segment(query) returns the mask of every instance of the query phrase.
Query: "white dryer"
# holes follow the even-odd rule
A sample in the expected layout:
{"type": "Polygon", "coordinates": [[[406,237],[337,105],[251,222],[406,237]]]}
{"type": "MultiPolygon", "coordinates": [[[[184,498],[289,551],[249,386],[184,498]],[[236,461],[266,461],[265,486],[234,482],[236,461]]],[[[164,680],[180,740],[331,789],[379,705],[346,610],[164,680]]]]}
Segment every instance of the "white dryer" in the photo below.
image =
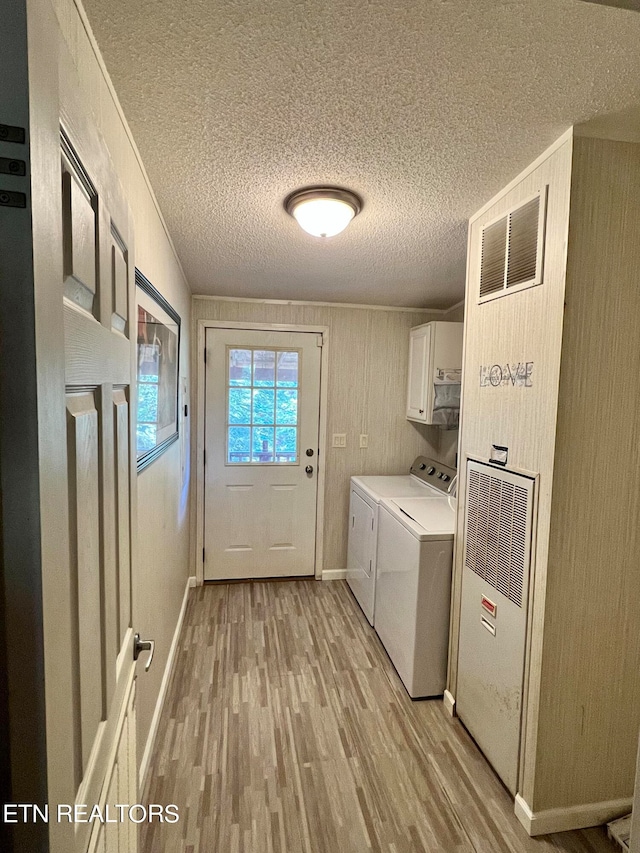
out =
{"type": "Polygon", "coordinates": [[[443,695],[446,683],[452,565],[453,539],[455,520],[455,499],[450,497],[428,498],[383,499],[379,508],[376,599],[375,604],[375,628],[410,696],[416,698],[443,695]]]}
{"type": "Polygon", "coordinates": [[[370,624],[374,624],[378,527],[378,508],[381,501],[388,498],[405,497],[441,497],[450,487],[456,470],[421,455],[413,463],[408,474],[393,476],[374,476],[352,477],[350,485],[350,504],[347,573],[347,581],[354,595],[370,624]]]}

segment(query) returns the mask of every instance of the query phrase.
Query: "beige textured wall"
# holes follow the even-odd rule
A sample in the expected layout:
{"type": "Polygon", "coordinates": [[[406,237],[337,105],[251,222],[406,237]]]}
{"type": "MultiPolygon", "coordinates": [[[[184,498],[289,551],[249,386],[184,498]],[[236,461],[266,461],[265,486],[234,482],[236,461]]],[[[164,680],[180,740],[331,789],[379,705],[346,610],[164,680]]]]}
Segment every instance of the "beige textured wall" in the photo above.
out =
{"type": "MultiPolygon", "coordinates": [[[[640,399],[629,382],[640,364],[637,322],[639,313],[640,223],[640,146],[567,136],[471,221],[470,234],[461,443],[461,466],[467,457],[487,459],[492,443],[509,446],[509,468],[538,474],[532,591],[528,620],[528,647],[519,793],[534,814],[547,812],[550,822],[560,818],[561,810],[588,807],[587,817],[604,821],[622,809],[633,788],[640,702],[638,613],[640,609],[638,568],[640,498],[634,473],[640,465],[638,434],[640,399]],[[543,285],[478,305],[481,227],[546,185],[548,189],[543,285]],[[533,384],[529,388],[480,386],[479,367],[516,361],[533,361],[533,384]],[[601,472],[596,461],[602,457],[603,429],[612,449],[601,472]],[[595,803],[614,805],[592,810],[595,803]]],[[[456,694],[457,646],[463,552],[456,550],[453,597],[449,690],[456,694]]],[[[458,508],[458,542],[463,541],[465,484],[463,477],[458,508]]]]}
{"type": "Polygon", "coordinates": [[[199,319],[329,326],[329,364],[327,430],[330,444],[332,433],[347,433],[347,446],[344,450],[327,447],[325,500],[324,569],[342,569],[346,568],[349,479],[352,475],[393,474],[407,470],[417,454],[427,454],[453,464],[457,443],[457,431],[441,432],[438,428],[415,424],[405,419],[407,366],[410,327],[444,317],[419,311],[412,312],[315,305],[230,301],[193,297],[193,335],[199,319]],[[369,435],[368,449],[359,449],[359,436],[362,432],[369,435]]]}
{"type": "Polygon", "coordinates": [[[453,322],[464,322],[465,308],[464,301],[458,304],[453,306],[443,315],[441,319],[446,321],[453,322]]]}
{"type": "MultiPolygon", "coordinates": [[[[567,142],[528,172],[513,188],[499,196],[471,222],[467,290],[460,453],[460,465],[466,468],[466,457],[487,459],[493,443],[509,447],[509,468],[540,474],[536,545],[535,580],[529,630],[541,638],[540,626],[544,616],[548,538],[557,405],[557,393],[561,353],[567,228],[569,205],[571,143],[567,142]],[[478,249],[482,226],[520,202],[545,185],[549,186],[546,231],[544,285],[482,304],[477,303],[480,253],[478,249]],[[534,363],[534,385],[527,389],[509,386],[481,387],[479,381],[480,366],[529,361],[534,363]]],[[[530,688],[532,699],[527,706],[526,739],[522,761],[527,771],[534,766],[539,690],[533,686],[539,672],[540,643],[530,653],[530,688]]],[[[462,548],[456,548],[452,600],[452,627],[450,642],[449,690],[456,695],[459,616],[463,559],[462,548]]],[[[457,541],[462,542],[464,527],[465,477],[459,484],[457,541]]],[[[526,785],[519,790],[529,804],[531,788],[526,785]]]]}
{"type": "Polygon", "coordinates": [[[638,756],[636,773],[635,790],[633,809],[632,831],[630,841],[630,853],[640,853],[640,750],[638,756]]]}
{"type": "MultiPolygon", "coordinates": [[[[138,759],[142,756],[183,596],[188,572],[189,527],[187,494],[188,483],[182,483],[181,442],[176,442],[167,452],[138,476],[138,580],[134,595],[134,628],[143,635],[156,640],[156,654],[152,670],[138,679],[138,759]]],[[[182,317],[181,374],[188,382],[189,372],[190,292],[139,161],[82,21],[72,0],[53,0],[62,33],[79,73],[83,88],[82,96],[93,111],[97,127],[105,140],[133,213],[135,233],[135,263],[182,317]]]]}
{"type": "Polygon", "coordinates": [[[636,476],[640,468],[640,396],[636,379],[640,365],[640,341],[638,337],[640,246],[640,144],[579,138],[573,140],[571,196],[561,366],[552,495],[543,650],[541,662],[539,728],[533,801],[527,800],[534,810],[622,799],[633,792],[637,736],[640,723],[640,576],[638,571],[640,546],[640,493],[636,476]],[[606,436],[608,454],[603,453],[603,428],[606,436]]]}

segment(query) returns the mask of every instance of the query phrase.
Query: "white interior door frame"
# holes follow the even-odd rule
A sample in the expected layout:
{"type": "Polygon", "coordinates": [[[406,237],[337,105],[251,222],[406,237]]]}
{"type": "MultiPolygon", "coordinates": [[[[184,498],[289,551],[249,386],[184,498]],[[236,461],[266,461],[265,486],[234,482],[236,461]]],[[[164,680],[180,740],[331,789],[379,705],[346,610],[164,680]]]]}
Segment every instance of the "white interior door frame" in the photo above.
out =
{"type": "Polygon", "coordinates": [[[197,324],[196,345],[196,362],[197,398],[195,449],[196,459],[195,469],[196,507],[196,532],[193,559],[197,587],[204,584],[203,550],[204,546],[204,505],[205,483],[204,457],[205,445],[205,342],[207,329],[233,329],[271,332],[275,331],[313,333],[322,335],[320,391],[319,440],[315,552],[315,578],[320,579],[322,575],[325,483],[327,432],[328,363],[329,345],[329,327],[287,324],[256,323],[206,320],[200,319],[197,324]]]}

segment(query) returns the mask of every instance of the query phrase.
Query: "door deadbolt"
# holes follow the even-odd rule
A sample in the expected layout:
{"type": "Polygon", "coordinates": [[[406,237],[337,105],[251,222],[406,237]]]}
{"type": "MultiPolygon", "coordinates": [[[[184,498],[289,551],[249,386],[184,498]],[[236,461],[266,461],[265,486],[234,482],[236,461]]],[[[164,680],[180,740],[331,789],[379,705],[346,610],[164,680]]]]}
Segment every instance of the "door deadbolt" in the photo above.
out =
{"type": "Polygon", "coordinates": [[[314,450],[312,448],[308,448],[306,451],[306,455],[311,458],[314,454],[314,450]]]}
{"type": "Polygon", "coordinates": [[[135,633],[134,637],[133,660],[137,661],[141,652],[145,651],[149,651],[150,653],[148,660],[145,666],[145,672],[148,672],[151,666],[153,660],[155,649],[155,640],[141,641],[139,633],[135,633]]]}
{"type": "Polygon", "coordinates": [[[305,472],[309,475],[311,475],[313,472],[313,466],[309,465],[308,464],[305,468],[305,472]]]}

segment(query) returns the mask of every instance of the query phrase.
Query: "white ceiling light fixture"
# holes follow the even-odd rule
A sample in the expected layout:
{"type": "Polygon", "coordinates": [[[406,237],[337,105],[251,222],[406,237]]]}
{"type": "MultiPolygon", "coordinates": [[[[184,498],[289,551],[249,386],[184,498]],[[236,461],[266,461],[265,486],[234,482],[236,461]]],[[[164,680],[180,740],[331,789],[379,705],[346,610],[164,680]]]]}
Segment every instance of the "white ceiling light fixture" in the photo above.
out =
{"type": "Polygon", "coordinates": [[[298,190],[289,195],[285,200],[284,205],[287,212],[294,217],[302,229],[313,236],[320,237],[332,237],[343,231],[351,221],[362,209],[362,201],[355,193],[336,187],[317,186],[298,190]]]}

